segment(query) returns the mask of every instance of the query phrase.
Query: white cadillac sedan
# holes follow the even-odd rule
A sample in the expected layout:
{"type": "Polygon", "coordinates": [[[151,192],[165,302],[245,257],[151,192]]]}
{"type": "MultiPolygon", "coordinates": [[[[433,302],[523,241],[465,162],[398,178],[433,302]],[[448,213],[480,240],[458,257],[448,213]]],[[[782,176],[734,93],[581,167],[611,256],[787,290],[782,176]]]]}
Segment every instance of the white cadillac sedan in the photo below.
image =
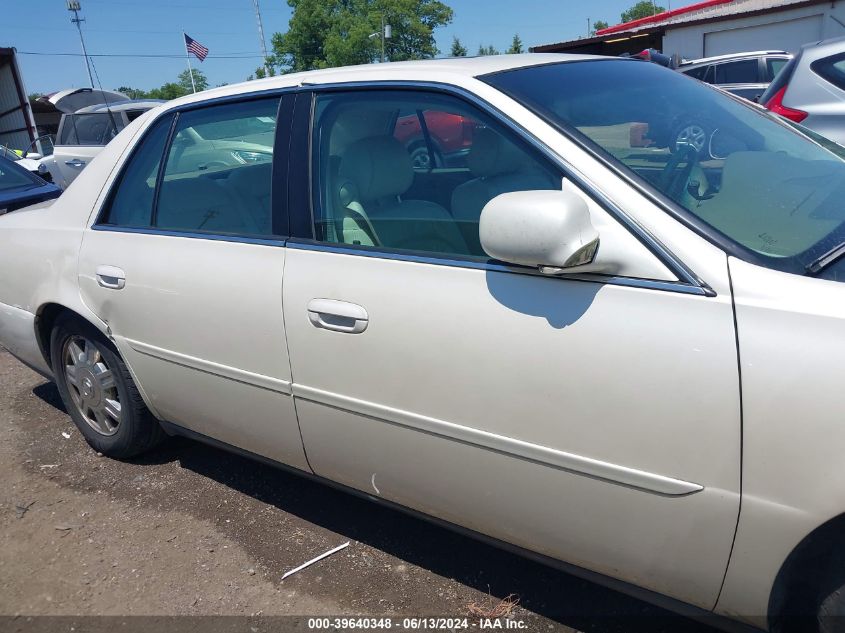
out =
{"type": "Polygon", "coordinates": [[[55,382],[74,421],[95,451],[127,459],[174,433],[213,442],[436,519],[688,613],[713,613],[763,628],[777,628],[799,613],[822,632],[845,629],[845,395],[841,372],[845,347],[845,151],[690,78],[646,62],[545,54],[376,65],[283,76],[188,96],[140,117],[116,137],[57,201],[0,216],[0,343],[55,382]],[[704,112],[712,125],[705,152],[670,142],[676,122],[704,112]]]}

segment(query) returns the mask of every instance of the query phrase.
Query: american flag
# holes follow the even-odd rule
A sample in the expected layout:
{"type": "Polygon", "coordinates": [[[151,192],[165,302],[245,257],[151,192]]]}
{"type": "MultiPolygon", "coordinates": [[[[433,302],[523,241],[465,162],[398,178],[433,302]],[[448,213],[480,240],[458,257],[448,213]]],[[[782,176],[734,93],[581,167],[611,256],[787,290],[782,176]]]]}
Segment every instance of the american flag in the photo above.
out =
{"type": "Polygon", "coordinates": [[[209,52],[209,49],[190,37],[184,33],[186,50],[190,53],[194,54],[201,62],[205,59],[209,52]]]}

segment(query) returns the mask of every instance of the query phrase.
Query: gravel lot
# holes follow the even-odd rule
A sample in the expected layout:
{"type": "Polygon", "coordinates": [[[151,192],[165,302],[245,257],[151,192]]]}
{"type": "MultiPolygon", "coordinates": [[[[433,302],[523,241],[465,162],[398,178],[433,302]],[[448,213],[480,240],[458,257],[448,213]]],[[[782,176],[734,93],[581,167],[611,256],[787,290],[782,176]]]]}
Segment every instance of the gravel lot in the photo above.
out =
{"type": "MultiPolygon", "coordinates": [[[[471,603],[487,607],[512,594],[520,599],[511,616],[536,631],[707,631],[711,630],[622,595],[325,486],[213,448],[176,438],[144,458],[120,463],[91,452],[64,411],[56,387],[20,364],[0,347],[0,614],[10,616],[0,621],[3,630],[36,630],[46,619],[26,616],[147,615],[271,615],[466,616],[471,603]],[[347,540],[350,547],[281,582],[284,572],[347,540]]],[[[51,621],[50,630],[86,630],[60,619],[51,621]]]]}

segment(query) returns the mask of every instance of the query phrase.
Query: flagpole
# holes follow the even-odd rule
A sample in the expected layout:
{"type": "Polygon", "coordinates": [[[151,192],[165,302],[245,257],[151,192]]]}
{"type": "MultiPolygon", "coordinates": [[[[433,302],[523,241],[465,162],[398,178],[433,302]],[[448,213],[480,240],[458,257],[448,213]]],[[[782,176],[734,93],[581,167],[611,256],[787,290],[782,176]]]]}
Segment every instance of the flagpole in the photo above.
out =
{"type": "Polygon", "coordinates": [[[185,32],[183,30],[183,44],[185,48],[187,65],[191,81],[193,93],[196,93],[196,89],[191,65],[190,60],[190,55],[187,48],[187,37],[185,32]]]}

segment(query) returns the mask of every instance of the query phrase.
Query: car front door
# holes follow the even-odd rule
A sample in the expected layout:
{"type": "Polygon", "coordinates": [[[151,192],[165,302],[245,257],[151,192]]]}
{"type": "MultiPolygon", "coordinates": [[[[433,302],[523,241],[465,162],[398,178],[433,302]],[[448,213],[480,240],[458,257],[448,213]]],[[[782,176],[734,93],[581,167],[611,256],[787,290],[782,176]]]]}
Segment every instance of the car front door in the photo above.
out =
{"type": "MultiPolygon", "coordinates": [[[[146,130],[106,195],[100,216],[85,233],[79,263],[79,282],[83,300],[106,324],[153,410],[165,421],[296,467],[307,469],[290,391],[290,375],[281,305],[282,274],[285,261],[284,235],[286,228],[284,183],[273,186],[274,147],[287,148],[285,126],[276,127],[279,96],[199,106],[161,117],[146,130]]],[[[276,151],[276,162],[285,163],[284,152],[276,151]]]]}
{"type": "MultiPolygon", "coordinates": [[[[592,196],[499,116],[456,95],[398,89],[314,92],[311,167],[301,165],[291,171],[291,227],[284,283],[284,311],[292,366],[293,392],[309,462],[316,474],[522,547],[712,609],[728,560],[738,512],[740,423],[736,346],[730,299],[684,283],[592,196]],[[629,267],[616,277],[548,277],[532,269],[492,262],[480,249],[477,224],[484,204],[498,194],[520,190],[555,189],[569,187],[586,201],[604,240],[621,240],[630,256],[629,267]],[[415,146],[395,137],[396,121],[412,112],[442,112],[471,127],[464,165],[440,169],[430,160],[423,171],[410,154],[415,146]]],[[[298,96],[293,148],[304,153],[309,146],[310,95],[298,96]]],[[[617,131],[627,142],[629,127],[617,131]]]]}

